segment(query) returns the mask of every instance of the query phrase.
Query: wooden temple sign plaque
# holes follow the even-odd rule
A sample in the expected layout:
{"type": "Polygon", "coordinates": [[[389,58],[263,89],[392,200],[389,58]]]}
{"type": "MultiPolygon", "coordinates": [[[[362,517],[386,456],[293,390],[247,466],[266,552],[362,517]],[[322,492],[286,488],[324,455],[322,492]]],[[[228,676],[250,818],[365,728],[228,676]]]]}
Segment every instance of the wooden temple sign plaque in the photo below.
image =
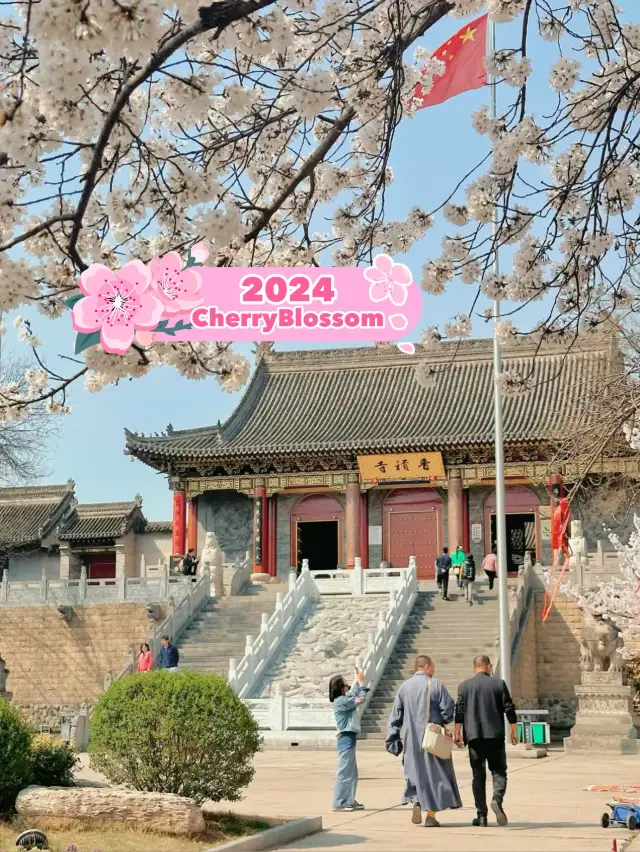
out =
{"type": "Polygon", "coordinates": [[[428,453],[382,454],[358,456],[358,464],[361,480],[366,481],[392,481],[409,480],[414,481],[435,479],[444,477],[444,466],[441,452],[430,452],[428,453]]]}

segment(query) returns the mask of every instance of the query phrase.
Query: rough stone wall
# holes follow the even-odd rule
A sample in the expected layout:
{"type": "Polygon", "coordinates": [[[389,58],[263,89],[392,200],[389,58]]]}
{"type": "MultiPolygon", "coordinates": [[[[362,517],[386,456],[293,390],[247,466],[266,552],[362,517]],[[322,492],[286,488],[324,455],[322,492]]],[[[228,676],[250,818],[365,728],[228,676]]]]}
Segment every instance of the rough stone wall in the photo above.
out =
{"type": "Polygon", "coordinates": [[[280,577],[287,577],[291,569],[296,567],[291,565],[290,540],[290,517],[292,508],[299,499],[298,495],[293,495],[277,494],[277,575],[280,577]]]}
{"type": "Polygon", "coordinates": [[[116,676],[126,664],[134,647],[147,639],[150,627],[144,604],[108,603],[74,607],[73,619],[68,623],[61,618],[56,606],[0,606],[0,650],[10,672],[7,685],[15,703],[23,708],[26,716],[35,724],[57,724],[61,710],[77,709],[83,704],[93,704],[103,691],[106,675],[116,676]]]}
{"type": "Polygon", "coordinates": [[[550,710],[549,724],[557,728],[570,728],[575,722],[575,715],[577,703],[574,687],[581,683],[580,658],[580,638],[583,622],[583,614],[573,598],[559,593],[547,621],[543,625],[541,618],[544,592],[536,592],[535,601],[537,664],[537,675],[539,706],[550,710]]]}
{"type": "Polygon", "coordinates": [[[355,659],[362,661],[370,633],[375,633],[380,615],[388,609],[389,599],[386,594],[360,597],[323,596],[320,601],[312,604],[303,615],[286,640],[255,693],[256,697],[268,697],[274,694],[276,685],[281,685],[285,694],[291,696],[327,700],[329,679],[334,675],[341,674],[350,682],[353,678],[355,659]]]}
{"type": "Polygon", "coordinates": [[[469,524],[470,547],[476,563],[477,569],[480,569],[485,553],[484,534],[485,536],[484,523],[484,502],[494,489],[493,487],[475,486],[468,489],[469,524]],[[471,530],[473,524],[481,524],[483,538],[478,542],[474,542],[471,538],[471,530]]]}
{"type": "Polygon", "coordinates": [[[601,509],[582,500],[578,497],[572,501],[571,508],[573,518],[583,521],[583,534],[586,539],[589,552],[595,552],[597,548],[597,541],[601,540],[603,551],[614,551],[615,549],[609,538],[610,532],[618,535],[622,542],[627,542],[631,533],[635,530],[634,521],[634,514],[640,514],[640,505],[633,505],[627,513],[626,506],[622,509],[620,522],[609,513],[606,517],[606,526],[603,522],[603,514],[601,509]]]}
{"type": "Polygon", "coordinates": [[[223,491],[219,492],[207,492],[198,499],[198,546],[200,550],[204,547],[206,532],[215,532],[221,547],[228,561],[243,560],[247,551],[252,551],[253,502],[250,497],[233,491],[223,491]]]}
{"type": "Polygon", "coordinates": [[[537,651],[536,620],[534,608],[528,614],[527,622],[520,640],[518,654],[512,677],[512,694],[518,709],[533,709],[538,707],[537,651]]]}

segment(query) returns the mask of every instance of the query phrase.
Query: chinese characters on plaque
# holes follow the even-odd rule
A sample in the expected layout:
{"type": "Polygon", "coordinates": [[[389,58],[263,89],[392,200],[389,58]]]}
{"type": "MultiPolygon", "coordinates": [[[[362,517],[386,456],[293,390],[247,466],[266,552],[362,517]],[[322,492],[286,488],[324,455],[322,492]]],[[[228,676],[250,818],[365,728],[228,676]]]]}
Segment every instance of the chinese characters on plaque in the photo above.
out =
{"type": "Polygon", "coordinates": [[[385,454],[358,456],[358,463],[361,480],[366,481],[428,480],[444,477],[444,467],[441,453],[431,452],[427,453],[385,454]]]}

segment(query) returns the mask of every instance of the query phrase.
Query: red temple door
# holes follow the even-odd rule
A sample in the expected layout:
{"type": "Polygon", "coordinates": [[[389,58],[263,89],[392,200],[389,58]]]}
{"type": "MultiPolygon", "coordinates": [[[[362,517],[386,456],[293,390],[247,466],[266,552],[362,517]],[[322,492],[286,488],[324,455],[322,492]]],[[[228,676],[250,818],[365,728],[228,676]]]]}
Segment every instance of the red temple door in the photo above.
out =
{"type": "Polygon", "coordinates": [[[433,579],[435,575],[434,563],[440,548],[442,524],[442,504],[439,495],[432,489],[397,489],[390,493],[384,502],[384,553],[391,566],[396,568],[407,567],[411,556],[416,556],[418,579],[433,579]]]}
{"type": "Polygon", "coordinates": [[[106,554],[86,555],[85,562],[87,566],[87,578],[95,580],[104,579],[113,579],[116,575],[116,556],[114,552],[113,554],[106,554]]]}

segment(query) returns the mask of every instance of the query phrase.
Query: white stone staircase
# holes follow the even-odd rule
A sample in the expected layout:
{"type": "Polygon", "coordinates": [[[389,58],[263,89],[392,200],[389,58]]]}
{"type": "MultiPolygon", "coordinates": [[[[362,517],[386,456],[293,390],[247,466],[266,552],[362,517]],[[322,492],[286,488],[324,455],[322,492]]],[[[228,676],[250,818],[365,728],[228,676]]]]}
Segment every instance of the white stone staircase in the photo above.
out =
{"type": "Polygon", "coordinates": [[[333,675],[340,674],[350,680],[354,678],[355,660],[362,662],[368,644],[379,623],[380,616],[389,608],[388,594],[374,594],[360,597],[326,595],[311,604],[301,617],[266,670],[263,678],[254,693],[254,697],[266,698],[274,695],[279,686],[284,695],[326,702],[328,698],[328,682],[333,675]]]}
{"type": "Polygon", "coordinates": [[[488,654],[495,664],[499,658],[496,640],[498,633],[498,607],[497,588],[489,592],[486,581],[476,583],[474,606],[470,607],[452,579],[449,587],[450,601],[443,601],[436,592],[419,592],[415,604],[386,667],[382,678],[365,711],[362,721],[362,739],[378,741],[384,739],[388,720],[397,690],[403,681],[411,677],[415,670],[415,658],[420,654],[428,655],[434,660],[436,677],[442,681],[455,700],[459,683],[471,676],[473,657],[479,654],[488,654]]]}
{"type": "Polygon", "coordinates": [[[188,628],[178,646],[180,654],[180,668],[203,673],[220,675],[226,679],[228,675],[230,659],[240,660],[245,652],[246,636],[254,637],[260,632],[263,612],[269,616],[275,611],[277,593],[283,591],[283,586],[278,584],[270,585],[255,584],[247,587],[245,595],[216,598],[197,618],[188,628]]]}

